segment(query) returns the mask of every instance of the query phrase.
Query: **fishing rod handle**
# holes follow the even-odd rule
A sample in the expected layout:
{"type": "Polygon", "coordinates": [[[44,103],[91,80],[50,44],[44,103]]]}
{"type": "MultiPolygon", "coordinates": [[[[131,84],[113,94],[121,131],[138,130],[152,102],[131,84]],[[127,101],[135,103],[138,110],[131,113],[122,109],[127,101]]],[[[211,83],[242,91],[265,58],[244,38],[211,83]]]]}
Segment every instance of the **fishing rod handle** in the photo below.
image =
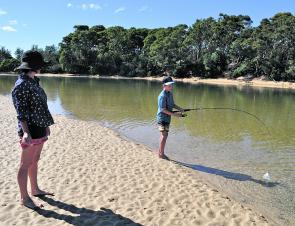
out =
{"type": "MultiPolygon", "coordinates": [[[[191,111],[193,109],[183,109],[183,112],[191,111]]],[[[180,112],[182,111],[179,110],[176,110],[172,111],[173,113],[180,112]]]]}

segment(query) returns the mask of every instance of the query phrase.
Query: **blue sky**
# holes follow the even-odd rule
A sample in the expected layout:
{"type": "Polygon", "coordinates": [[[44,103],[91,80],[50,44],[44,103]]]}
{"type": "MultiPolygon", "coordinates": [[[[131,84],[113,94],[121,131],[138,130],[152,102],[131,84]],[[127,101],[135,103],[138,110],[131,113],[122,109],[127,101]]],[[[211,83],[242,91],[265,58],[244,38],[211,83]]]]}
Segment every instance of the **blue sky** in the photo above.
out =
{"type": "Polygon", "coordinates": [[[253,26],[257,26],[262,18],[269,18],[279,12],[290,12],[294,14],[295,10],[295,0],[132,0],[114,0],[110,1],[104,0],[30,0],[23,1],[18,0],[0,0],[0,45],[8,49],[13,53],[18,46],[25,50],[30,49],[34,43],[43,49],[47,45],[58,44],[62,39],[66,35],[73,31],[73,26],[79,24],[85,24],[91,26],[101,24],[107,27],[118,25],[126,28],[133,27],[143,27],[150,28],[174,26],[178,24],[183,24],[192,25],[196,19],[203,19],[211,16],[217,18],[219,13],[224,13],[232,15],[249,15],[253,21],[253,26]]]}

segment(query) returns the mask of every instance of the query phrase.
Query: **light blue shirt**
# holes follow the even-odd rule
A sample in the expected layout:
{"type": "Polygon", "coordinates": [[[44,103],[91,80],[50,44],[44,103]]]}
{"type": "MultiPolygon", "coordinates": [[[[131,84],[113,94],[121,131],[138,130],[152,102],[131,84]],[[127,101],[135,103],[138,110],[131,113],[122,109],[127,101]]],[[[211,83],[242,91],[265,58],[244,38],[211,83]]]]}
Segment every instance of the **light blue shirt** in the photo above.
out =
{"type": "Polygon", "coordinates": [[[174,106],[174,103],[173,94],[170,90],[170,92],[168,92],[163,89],[161,93],[159,94],[158,99],[158,104],[157,119],[157,123],[161,123],[162,122],[166,123],[170,123],[171,119],[171,116],[164,113],[163,110],[163,109],[167,109],[168,111],[172,111],[174,106]]]}

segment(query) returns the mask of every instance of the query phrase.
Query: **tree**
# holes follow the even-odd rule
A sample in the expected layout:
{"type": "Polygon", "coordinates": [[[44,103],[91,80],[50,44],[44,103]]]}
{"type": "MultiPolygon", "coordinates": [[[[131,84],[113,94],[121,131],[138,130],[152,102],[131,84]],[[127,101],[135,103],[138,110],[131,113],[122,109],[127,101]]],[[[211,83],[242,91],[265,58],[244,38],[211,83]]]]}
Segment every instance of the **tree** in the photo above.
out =
{"type": "Polygon", "coordinates": [[[20,61],[16,60],[18,59],[13,58],[9,58],[7,59],[3,59],[5,60],[1,61],[0,66],[0,71],[5,72],[9,72],[14,71],[14,70],[18,65],[19,67],[20,61]]]}
{"type": "Polygon", "coordinates": [[[20,61],[21,61],[22,56],[24,52],[24,50],[20,48],[17,48],[15,52],[16,59],[20,61]]]}
{"type": "Polygon", "coordinates": [[[222,77],[227,76],[233,78],[246,75],[258,76],[265,75],[270,79],[279,80],[291,80],[295,78],[294,72],[295,52],[294,48],[295,30],[294,16],[290,13],[279,13],[268,19],[263,19],[258,27],[251,27],[252,21],[248,15],[234,15],[220,14],[217,19],[210,17],[206,19],[198,20],[190,27],[184,24],[173,27],[151,29],[125,28],[118,26],[106,28],[102,25],[90,27],[86,25],[75,25],[74,32],[64,37],[60,45],[59,60],[64,70],[73,73],[78,73],[131,76],[159,75],[167,69],[171,70],[176,77],[185,77],[195,75],[208,78],[213,77],[222,77]]]}
{"type": "Polygon", "coordinates": [[[75,25],[74,28],[76,32],[81,31],[85,31],[89,30],[89,26],[85,25],[75,25]]]}
{"type": "Polygon", "coordinates": [[[224,55],[221,51],[217,51],[212,53],[207,53],[204,57],[205,75],[207,77],[215,77],[213,78],[221,77],[223,72],[225,71],[227,65],[226,63],[226,59],[224,55]]]}
{"type": "Polygon", "coordinates": [[[53,45],[49,46],[46,46],[43,52],[43,56],[45,61],[49,63],[48,64],[43,70],[43,71],[51,73],[59,73],[63,72],[63,71],[59,62],[59,51],[57,47],[53,45]]]}
{"type": "Polygon", "coordinates": [[[269,19],[263,19],[258,27],[255,31],[255,40],[253,44],[256,51],[255,64],[255,74],[265,75],[274,80],[287,80],[295,76],[289,74],[290,70],[287,74],[286,71],[293,66],[295,57],[295,49],[294,45],[295,37],[295,17],[290,13],[279,13],[269,19]]]}
{"type": "Polygon", "coordinates": [[[3,47],[1,47],[0,52],[0,62],[2,62],[2,61],[7,59],[11,59],[12,57],[9,50],[8,50],[3,47]]]}

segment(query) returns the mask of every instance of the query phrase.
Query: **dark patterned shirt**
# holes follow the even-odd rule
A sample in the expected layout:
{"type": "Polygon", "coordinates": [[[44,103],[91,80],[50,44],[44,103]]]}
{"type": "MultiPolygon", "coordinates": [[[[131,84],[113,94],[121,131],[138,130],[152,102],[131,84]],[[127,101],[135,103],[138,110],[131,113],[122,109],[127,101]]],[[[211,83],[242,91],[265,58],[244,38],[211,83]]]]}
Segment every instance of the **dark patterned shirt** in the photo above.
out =
{"type": "Polygon", "coordinates": [[[18,125],[20,130],[21,128],[20,121],[26,121],[30,125],[35,125],[41,127],[47,127],[55,123],[49,111],[47,103],[47,98],[46,94],[43,89],[39,84],[39,79],[35,75],[34,79],[25,74],[21,74],[18,78],[12,91],[12,95],[13,103],[17,113],[17,117],[19,121],[18,125]]]}

